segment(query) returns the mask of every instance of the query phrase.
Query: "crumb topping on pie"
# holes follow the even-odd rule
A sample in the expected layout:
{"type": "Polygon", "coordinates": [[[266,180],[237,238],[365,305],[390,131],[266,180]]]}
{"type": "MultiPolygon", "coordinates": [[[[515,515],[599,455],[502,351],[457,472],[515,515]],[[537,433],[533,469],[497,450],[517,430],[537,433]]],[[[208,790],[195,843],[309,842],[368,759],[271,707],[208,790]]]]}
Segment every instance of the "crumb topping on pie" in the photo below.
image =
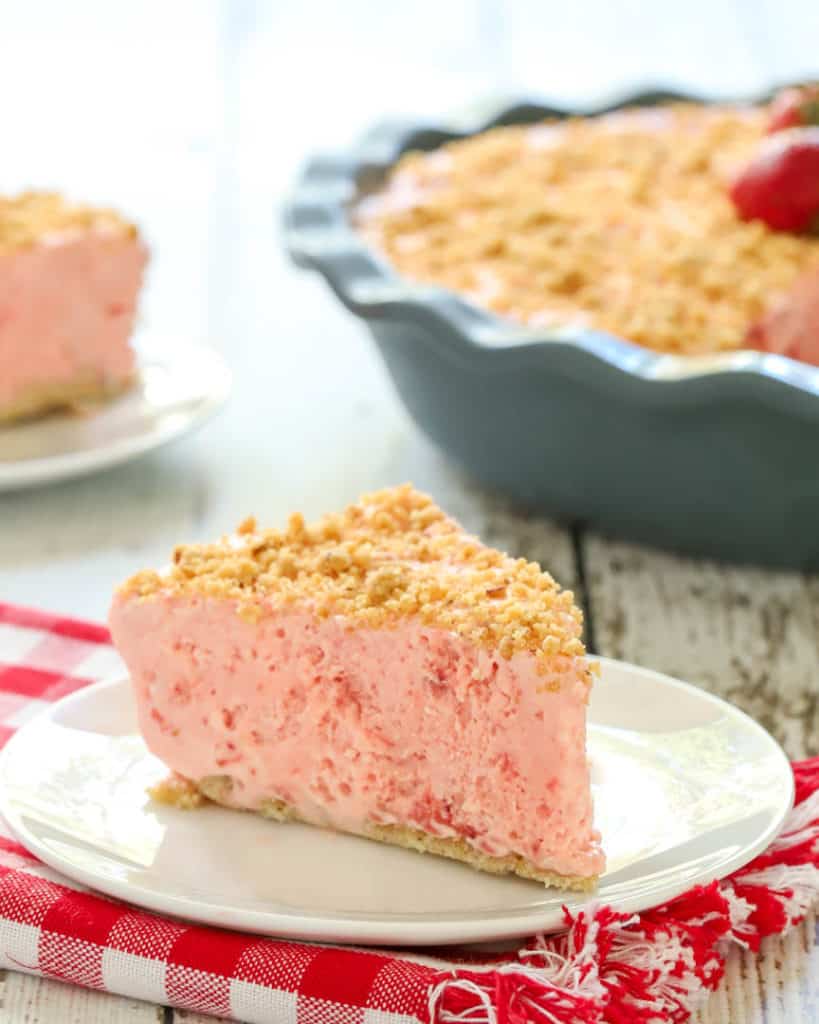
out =
{"type": "Polygon", "coordinates": [[[396,164],[383,190],[360,204],[356,218],[364,235],[410,278],[451,288],[498,313],[541,328],[574,325],[598,328],[660,351],[694,354],[741,348],[751,325],[808,270],[819,267],[819,238],[773,231],[760,221],[741,221],[732,205],[727,185],[765,133],[768,110],[679,104],[524,127],[504,127],[449,144],[431,153],[409,153],[396,164]]]}
{"type": "Polygon", "coordinates": [[[582,615],[570,591],[565,591],[536,564],[487,548],[441,511],[429,497],[406,485],[368,494],[340,513],[328,515],[308,526],[301,515],[292,515],[285,530],[259,529],[254,518],[245,519],[235,535],[210,544],[181,545],[174,550],[173,564],[166,572],[142,571],[126,582],[121,590],[145,598],[160,594],[198,595],[236,601],[239,615],[251,622],[259,621],[272,607],[307,606],[320,617],[336,615],[373,628],[387,628],[407,616],[417,616],[424,624],[456,632],[481,647],[497,650],[504,659],[524,650],[535,654],[539,670],[552,671],[556,657],[574,658],[585,654],[581,639],[582,615]]]}
{"type": "Polygon", "coordinates": [[[71,203],[57,193],[41,192],[25,192],[16,197],[6,198],[0,197],[0,249],[8,249],[32,244],[47,235],[94,229],[135,237],[138,233],[136,227],[113,210],[71,203]]]}

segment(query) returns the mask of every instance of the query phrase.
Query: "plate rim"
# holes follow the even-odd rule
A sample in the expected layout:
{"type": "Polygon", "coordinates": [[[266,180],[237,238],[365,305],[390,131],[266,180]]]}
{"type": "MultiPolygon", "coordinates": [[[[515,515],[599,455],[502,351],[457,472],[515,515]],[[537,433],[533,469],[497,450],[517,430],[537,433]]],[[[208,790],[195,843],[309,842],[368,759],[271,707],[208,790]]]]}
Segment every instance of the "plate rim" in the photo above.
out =
{"type": "MultiPolygon", "coordinates": [[[[353,944],[429,946],[507,940],[555,929],[555,924],[543,923],[547,915],[536,906],[520,911],[456,911],[444,919],[430,919],[430,912],[387,914],[342,912],[254,909],[204,902],[173,894],[164,894],[132,882],[102,875],[61,858],[27,828],[11,804],[2,782],[14,749],[26,741],[28,734],[71,704],[80,704],[102,690],[131,687],[126,670],[79,689],[54,702],[17,730],[0,752],[0,813],[17,839],[47,866],[96,892],[161,915],[167,915],[200,924],[289,939],[353,944]]],[[[744,711],[724,699],[697,686],[661,672],[616,659],[593,656],[603,666],[638,673],[684,691],[727,712],[760,737],[780,761],[789,796],[761,833],[738,853],[724,858],[716,878],[722,879],[752,861],[778,834],[794,803],[795,788],[791,764],[782,747],[766,729],[744,711]]],[[[637,912],[648,907],[638,896],[612,902],[595,890],[590,893],[566,893],[560,904],[575,912],[599,899],[625,912],[637,912]]],[[[662,887],[661,904],[673,899],[705,879],[700,878],[662,887]]]]}
{"type": "MultiPolygon", "coordinates": [[[[90,449],[9,461],[0,460],[0,494],[77,478],[122,464],[163,446],[201,427],[225,406],[232,389],[232,372],[222,355],[214,345],[185,339],[174,340],[165,345],[160,344],[157,333],[147,331],[134,339],[134,346],[137,352],[137,376],[145,364],[164,355],[167,362],[169,353],[173,353],[175,363],[181,355],[194,354],[208,361],[208,368],[215,385],[192,416],[179,423],[172,418],[157,429],[117,439],[90,449]]],[[[14,429],[15,424],[7,424],[4,429],[14,429]]]]}

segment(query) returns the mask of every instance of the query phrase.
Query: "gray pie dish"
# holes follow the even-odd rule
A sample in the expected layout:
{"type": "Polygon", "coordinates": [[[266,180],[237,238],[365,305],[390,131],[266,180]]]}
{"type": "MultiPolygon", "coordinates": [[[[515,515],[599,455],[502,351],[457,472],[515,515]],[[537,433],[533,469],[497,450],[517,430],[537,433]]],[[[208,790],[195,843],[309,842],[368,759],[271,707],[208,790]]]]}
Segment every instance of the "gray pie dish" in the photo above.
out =
{"type": "Polygon", "coordinates": [[[437,124],[381,124],[347,152],[315,158],[306,164],[284,210],[285,245],[296,264],[319,271],[346,308],[361,318],[372,333],[397,390],[416,424],[447,454],[480,481],[526,508],[628,539],[725,560],[804,569],[819,568],[819,369],[787,358],[747,350],[702,357],[665,356],[608,334],[589,330],[533,330],[483,310],[451,292],[403,278],[357,234],[350,215],[357,202],[380,186],[397,158],[408,149],[428,150],[497,125],[526,123],[578,113],[593,115],[627,106],[704,99],[676,92],[656,91],[628,95],[597,109],[567,110],[529,102],[500,106],[489,116],[437,124]]]}

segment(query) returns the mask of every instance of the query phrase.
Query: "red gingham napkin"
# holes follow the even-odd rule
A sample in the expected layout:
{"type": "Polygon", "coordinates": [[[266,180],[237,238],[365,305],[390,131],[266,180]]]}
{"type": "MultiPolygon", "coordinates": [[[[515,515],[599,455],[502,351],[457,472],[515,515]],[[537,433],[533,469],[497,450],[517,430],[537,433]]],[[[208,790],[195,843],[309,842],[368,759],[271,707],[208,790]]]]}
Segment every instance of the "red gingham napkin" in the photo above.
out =
{"type": "MultiPolygon", "coordinates": [[[[733,943],[755,949],[764,935],[783,931],[802,918],[819,891],[819,760],[795,765],[798,803],[781,837],[763,855],[728,880],[694,890],[671,903],[642,915],[624,915],[596,905],[567,921],[563,936],[534,939],[516,954],[489,956],[450,951],[444,957],[285,942],[177,922],[89,893],[41,864],[14,840],[0,821],[0,966],[137,998],[261,1024],[449,1024],[492,1024],[684,1021],[722,977],[725,956],[733,943]]],[[[0,743],[51,701],[123,669],[104,627],[0,603],[0,743]]]]}

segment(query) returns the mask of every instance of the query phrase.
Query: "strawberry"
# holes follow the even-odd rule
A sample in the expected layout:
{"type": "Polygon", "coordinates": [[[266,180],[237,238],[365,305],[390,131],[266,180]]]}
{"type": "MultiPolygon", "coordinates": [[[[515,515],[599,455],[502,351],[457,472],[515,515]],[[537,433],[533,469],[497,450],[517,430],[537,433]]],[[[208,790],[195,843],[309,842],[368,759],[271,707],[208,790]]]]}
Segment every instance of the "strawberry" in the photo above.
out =
{"type": "Polygon", "coordinates": [[[819,125],[819,82],[784,89],[776,96],[770,105],[770,117],[767,130],[772,133],[793,127],[812,125],[819,125]]]}
{"type": "Polygon", "coordinates": [[[819,226],[819,126],[786,129],[764,139],[749,164],[734,181],[730,189],[730,195],[741,218],[745,220],[759,219],[776,231],[807,232],[819,226]]]}

